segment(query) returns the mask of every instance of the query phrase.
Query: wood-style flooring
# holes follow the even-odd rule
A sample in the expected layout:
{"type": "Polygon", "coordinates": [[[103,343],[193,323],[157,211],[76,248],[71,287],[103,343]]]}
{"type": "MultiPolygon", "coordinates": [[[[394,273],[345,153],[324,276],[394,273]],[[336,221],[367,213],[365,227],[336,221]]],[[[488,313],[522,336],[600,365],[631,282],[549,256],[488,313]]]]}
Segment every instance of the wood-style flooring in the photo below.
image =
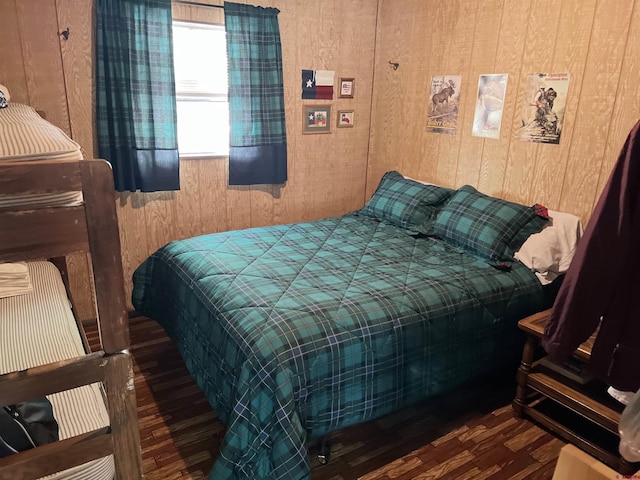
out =
{"type": "MultiPolygon", "coordinates": [[[[527,420],[515,418],[510,406],[515,390],[515,371],[421,403],[377,420],[345,429],[332,435],[332,457],[327,465],[320,465],[311,447],[312,480],[327,480],[500,479],[551,479],[563,442],[527,420]]],[[[218,453],[225,429],[188,373],[177,350],[157,323],[144,317],[135,317],[130,323],[142,451],[146,480],[195,479],[206,478],[218,453]]],[[[91,343],[97,342],[97,331],[88,331],[91,343]]]]}

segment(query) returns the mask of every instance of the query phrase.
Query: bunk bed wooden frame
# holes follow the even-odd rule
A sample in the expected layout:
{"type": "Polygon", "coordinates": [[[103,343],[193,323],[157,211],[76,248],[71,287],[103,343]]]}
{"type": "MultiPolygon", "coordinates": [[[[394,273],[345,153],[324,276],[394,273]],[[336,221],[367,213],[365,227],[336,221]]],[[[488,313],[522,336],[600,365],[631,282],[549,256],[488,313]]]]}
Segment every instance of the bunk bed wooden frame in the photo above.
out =
{"type": "Polygon", "coordinates": [[[29,450],[0,459],[0,479],[34,479],[113,454],[117,479],[126,480],[143,478],[132,363],[128,349],[130,344],[112,174],[109,163],[99,160],[61,161],[0,162],[0,192],[4,194],[46,194],[68,191],[82,191],[84,200],[82,205],[68,206],[8,207],[0,209],[0,262],[49,258],[58,266],[64,263],[64,256],[83,252],[91,254],[101,346],[102,350],[71,359],[0,375],[0,407],[29,399],[99,382],[103,384],[110,423],[107,427],[29,450]]]}

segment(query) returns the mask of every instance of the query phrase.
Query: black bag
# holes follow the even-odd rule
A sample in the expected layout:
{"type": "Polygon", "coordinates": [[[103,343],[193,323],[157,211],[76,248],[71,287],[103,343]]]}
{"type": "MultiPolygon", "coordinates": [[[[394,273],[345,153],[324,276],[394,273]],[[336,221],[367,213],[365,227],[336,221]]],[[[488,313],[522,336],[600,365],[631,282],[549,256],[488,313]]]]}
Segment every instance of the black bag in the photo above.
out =
{"type": "Polygon", "coordinates": [[[0,458],[48,443],[57,441],[59,437],[59,429],[58,424],[54,417],[52,405],[47,398],[43,397],[0,408],[0,458]]]}

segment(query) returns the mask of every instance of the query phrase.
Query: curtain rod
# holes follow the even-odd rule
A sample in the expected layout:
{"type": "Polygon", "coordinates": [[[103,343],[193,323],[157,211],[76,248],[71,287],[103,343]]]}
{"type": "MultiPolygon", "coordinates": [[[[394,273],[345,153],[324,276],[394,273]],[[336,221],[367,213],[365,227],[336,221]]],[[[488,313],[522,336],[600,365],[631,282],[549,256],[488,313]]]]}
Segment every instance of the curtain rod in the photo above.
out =
{"type": "Polygon", "coordinates": [[[183,0],[171,0],[174,2],[173,3],[186,5],[203,7],[214,8],[219,8],[223,9],[225,7],[222,5],[215,5],[204,3],[197,2],[193,1],[183,0]]]}

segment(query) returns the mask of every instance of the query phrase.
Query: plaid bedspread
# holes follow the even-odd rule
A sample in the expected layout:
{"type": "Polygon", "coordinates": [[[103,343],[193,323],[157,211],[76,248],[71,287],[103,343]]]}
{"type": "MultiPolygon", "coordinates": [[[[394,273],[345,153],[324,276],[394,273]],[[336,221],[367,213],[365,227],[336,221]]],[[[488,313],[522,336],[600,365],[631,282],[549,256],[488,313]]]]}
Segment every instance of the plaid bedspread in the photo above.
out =
{"type": "Polygon", "coordinates": [[[305,440],[386,414],[425,397],[444,392],[507,361],[506,352],[518,352],[524,339],[517,330],[517,320],[542,309],[542,288],[533,274],[517,262],[509,272],[499,271],[478,258],[430,238],[417,238],[399,228],[352,214],[318,221],[207,235],[168,244],[145,261],[134,274],[133,304],[138,311],[158,321],[177,345],[188,368],[228,430],[210,479],[308,479],[310,470],[305,440]]]}

